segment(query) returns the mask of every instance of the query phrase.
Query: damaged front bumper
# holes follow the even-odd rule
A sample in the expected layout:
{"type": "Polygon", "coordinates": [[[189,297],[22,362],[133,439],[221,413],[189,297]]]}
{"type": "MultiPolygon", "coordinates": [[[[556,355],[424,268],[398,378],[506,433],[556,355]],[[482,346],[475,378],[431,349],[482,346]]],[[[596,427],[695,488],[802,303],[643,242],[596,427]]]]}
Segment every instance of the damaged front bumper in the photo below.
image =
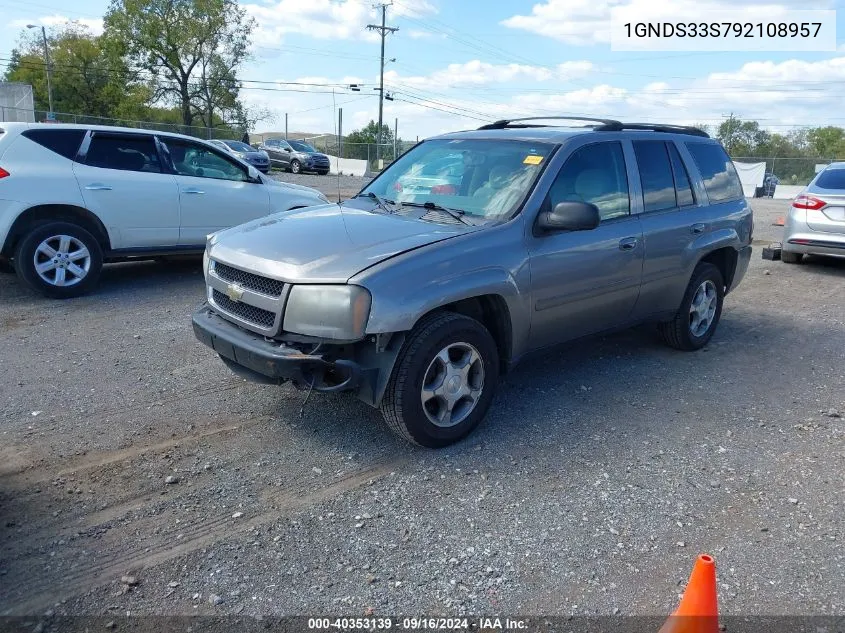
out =
{"type": "Polygon", "coordinates": [[[298,386],[324,392],[355,390],[361,384],[363,370],[355,361],[344,359],[330,359],[325,354],[305,353],[292,346],[244,330],[217,315],[207,303],[193,314],[192,322],[195,335],[200,341],[217,352],[226,365],[235,373],[253,382],[268,384],[281,384],[290,380],[298,386]]]}

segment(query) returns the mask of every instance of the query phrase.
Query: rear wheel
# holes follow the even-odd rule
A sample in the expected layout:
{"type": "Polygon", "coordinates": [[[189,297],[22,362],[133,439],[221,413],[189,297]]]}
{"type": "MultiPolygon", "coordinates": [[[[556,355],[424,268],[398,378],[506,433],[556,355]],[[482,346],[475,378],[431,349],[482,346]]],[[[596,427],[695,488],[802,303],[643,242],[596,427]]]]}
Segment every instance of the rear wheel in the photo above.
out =
{"type": "Polygon", "coordinates": [[[301,173],[301,163],[297,160],[295,159],[291,161],[290,165],[290,169],[292,173],[297,174],[301,173]]]}
{"type": "Polygon", "coordinates": [[[659,324],[658,328],[662,338],[666,344],[679,350],[690,351],[698,350],[706,345],[713,336],[721,314],[724,296],[724,283],[722,275],[717,267],[709,263],[699,263],[695,269],[686,291],[680,307],[675,317],[670,321],[659,324]]]}
{"type": "Polygon", "coordinates": [[[89,232],[80,226],[66,222],[52,222],[34,227],[23,238],[18,245],[15,256],[15,268],[19,278],[32,289],[48,297],[61,299],[75,297],[86,293],[96,285],[102,268],[102,250],[96,238],[89,232]]]}
{"type": "Polygon", "coordinates": [[[380,408],[388,426],[401,437],[413,443],[430,448],[440,448],[459,441],[473,431],[485,416],[492,402],[498,383],[498,352],[492,336],[482,324],[468,317],[452,313],[440,313],[423,320],[411,333],[400,352],[380,408]]]}
{"type": "Polygon", "coordinates": [[[781,259],[784,263],[795,264],[800,264],[803,259],[803,254],[784,251],[782,249],[781,254],[781,259]]]}

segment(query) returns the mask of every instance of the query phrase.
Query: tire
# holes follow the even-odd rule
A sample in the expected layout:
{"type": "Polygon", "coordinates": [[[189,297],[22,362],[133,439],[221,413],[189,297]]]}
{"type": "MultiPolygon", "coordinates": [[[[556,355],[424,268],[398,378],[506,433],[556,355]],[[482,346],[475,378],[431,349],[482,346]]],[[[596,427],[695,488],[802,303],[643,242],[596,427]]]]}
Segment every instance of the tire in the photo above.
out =
{"type": "Polygon", "coordinates": [[[301,163],[297,160],[295,159],[290,162],[290,169],[291,173],[296,174],[302,173],[301,172],[301,163]]]}
{"type": "Polygon", "coordinates": [[[443,312],[424,319],[412,331],[401,349],[386,389],[380,408],[388,427],[395,433],[409,442],[428,448],[441,448],[459,441],[472,432],[485,416],[492,402],[497,388],[499,375],[499,357],[495,342],[487,329],[478,321],[459,314],[443,312]],[[456,372],[461,359],[470,362],[470,369],[463,380],[460,374],[453,374],[454,386],[468,391],[464,395],[444,388],[449,377],[445,372],[449,369],[456,372]],[[438,381],[438,373],[440,377],[438,388],[444,390],[444,395],[431,394],[424,405],[423,385],[427,379],[430,387],[438,381]],[[455,398],[452,410],[447,411],[445,395],[455,398]],[[433,420],[438,417],[442,418],[439,424],[433,420]],[[448,368],[443,358],[450,360],[448,368]],[[453,413],[457,419],[451,420],[453,413]]]}
{"type": "Polygon", "coordinates": [[[66,222],[50,222],[33,227],[18,244],[15,255],[15,267],[18,276],[23,283],[35,291],[49,298],[64,299],[83,295],[92,289],[97,283],[103,264],[102,250],[98,241],[91,233],[78,225],[66,222]],[[48,247],[56,256],[65,255],[66,257],[51,260],[55,264],[58,260],[60,264],[40,273],[36,268],[36,259],[43,264],[51,261],[50,256],[45,253],[48,247]],[[64,286],[57,283],[60,279],[64,279],[64,286]],[[75,268],[83,274],[75,274],[75,268]],[[87,254],[82,255],[83,249],[87,254]]]}
{"type": "Polygon", "coordinates": [[[318,175],[324,176],[328,174],[329,172],[326,170],[319,170],[321,171],[317,171],[318,175]]]}
{"type": "Polygon", "coordinates": [[[798,264],[802,263],[803,257],[803,253],[795,253],[781,250],[781,259],[784,263],[793,264],[798,264]]]}
{"type": "Polygon", "coordinates": [[[701,349],[710,341],[718,325],[724,300],[724,282],[720,269],[709,263],[699,263],[695,269],[676,316],[670,321],[658,324],[658,329],[663,340],[666,344],[678,350],[691,351],[701,349]],[[703,303],[699,309],[694,309],[693,301],[706,301],[708,310],[703,303]]]}

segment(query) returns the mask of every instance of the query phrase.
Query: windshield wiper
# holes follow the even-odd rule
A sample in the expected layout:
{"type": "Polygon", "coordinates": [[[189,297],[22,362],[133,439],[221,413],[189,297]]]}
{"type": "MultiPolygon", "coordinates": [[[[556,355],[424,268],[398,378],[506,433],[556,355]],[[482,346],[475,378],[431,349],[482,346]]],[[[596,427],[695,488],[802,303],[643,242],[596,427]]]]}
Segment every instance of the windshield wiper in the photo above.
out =
{"type": "Polygon", "coordinates": [[[433,210],[440,211],[445,213],[454,219],[468,226],[474,226],[474,223],[470,221],[465,217],[466,213],[464,210],[445,207],[430,201],[424,203],[412,202],[402,202],[402,206],[407,206],[424,208],[428,210],[433,210]]]}
{"type": "Polygon", "coordinates": [[[368,197],[376,201],[377,205],[384,211],[389,214],[395,213],[395,210],[390,209],[387,205],[395,205],[394,201],[385,199],[373,192],[371,191],[364,194],[359,194],[354,197],[368,197]]]}

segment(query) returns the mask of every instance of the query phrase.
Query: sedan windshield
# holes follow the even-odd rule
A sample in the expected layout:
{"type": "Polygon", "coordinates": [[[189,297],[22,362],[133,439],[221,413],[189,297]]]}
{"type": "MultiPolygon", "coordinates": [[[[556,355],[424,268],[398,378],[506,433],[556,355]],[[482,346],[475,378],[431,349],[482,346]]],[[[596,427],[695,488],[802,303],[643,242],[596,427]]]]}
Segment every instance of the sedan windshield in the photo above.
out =
{"type": "Polygon", "coordinates": [[[234,150],[240,152],[249,152],[256,151],[254,148],[242,142],[238,141],[224,141],[224,143],[234,150]]]}
{"type": "Polygon", "coordinates": [[[393,163],[375,180],[363,190],[363,194],[374,193],[380,197],[400,204],[404,203],[417,205],[428,203],[462,211],[469,215],[493,221],[501,221],[510,218],[528,194],[552,151],[553,145],[523,141],[441,139],[423,142],[393,163]]]}
{"type": "Polygon", "coordinates": [[[316,153],[318,151],[308,144],[300,141],[289,141],[289,143],[296,151],[312,153],[316,153]]]}

